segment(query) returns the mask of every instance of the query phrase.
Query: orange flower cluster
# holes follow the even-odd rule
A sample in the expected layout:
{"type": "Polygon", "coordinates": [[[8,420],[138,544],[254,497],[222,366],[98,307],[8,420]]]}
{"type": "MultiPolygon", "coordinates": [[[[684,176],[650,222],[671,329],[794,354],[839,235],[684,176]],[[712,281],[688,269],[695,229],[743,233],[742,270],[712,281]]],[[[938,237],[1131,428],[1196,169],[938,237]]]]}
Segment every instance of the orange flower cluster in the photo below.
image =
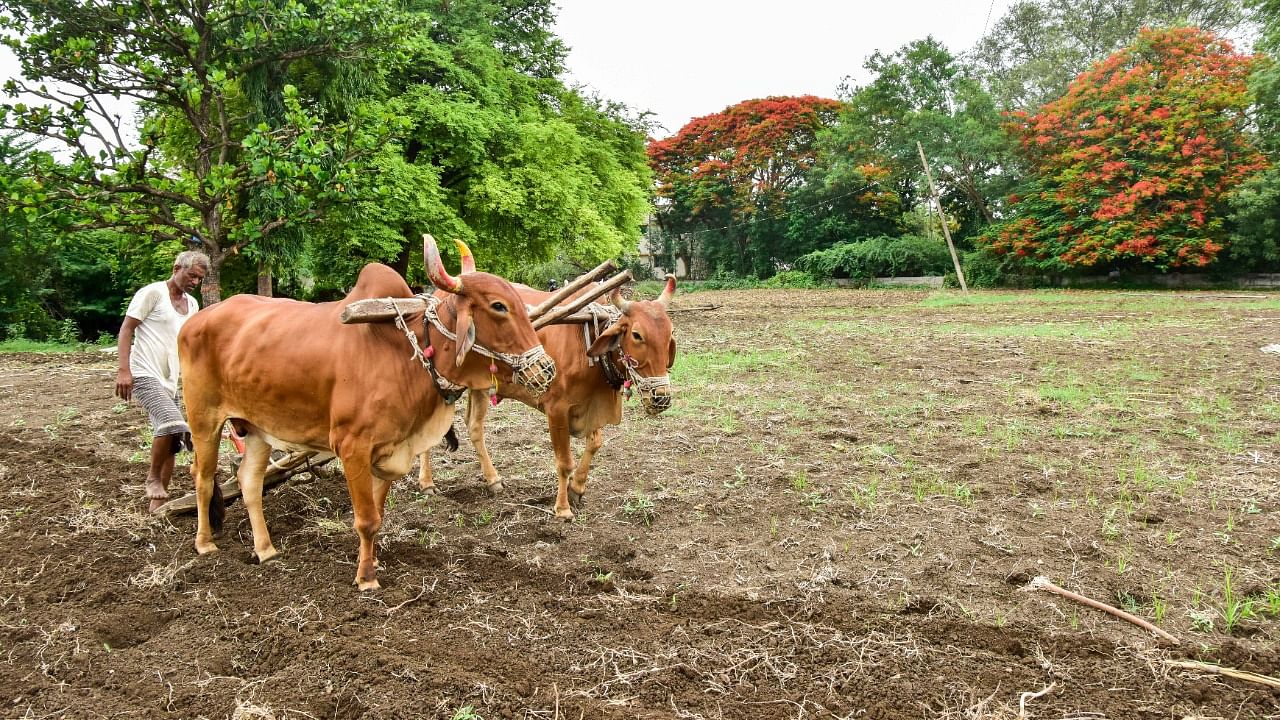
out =
{"type": "Polygon", "coordinates": [[[1135,262],[1162,269],[1208,265],[1227,245],[1223,219],[1228,194],[1245,179],[1267,165],[1247,122],[1248,93],[1245,81],[1258,58],[1236,53],[1228,42],[1193,27],[1142,31],[1133,45],[1100,62],[1076,79],[1063,97],[1044,106],[1038,114],[1010,113],[1010,126],[1037,175],[1030,191],[1010,200],[1018,216],[982,237],[994,252],[1035,259],[1044,270],[1135,262]]]}

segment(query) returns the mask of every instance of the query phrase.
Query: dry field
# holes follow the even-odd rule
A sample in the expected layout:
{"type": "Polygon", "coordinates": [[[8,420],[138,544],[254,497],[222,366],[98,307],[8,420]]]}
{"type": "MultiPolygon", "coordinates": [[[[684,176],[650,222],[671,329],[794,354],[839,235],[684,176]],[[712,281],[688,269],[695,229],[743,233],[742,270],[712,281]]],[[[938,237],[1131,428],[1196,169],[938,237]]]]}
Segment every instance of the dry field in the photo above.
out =
{"type": "Polygon", "coordinates": [[[143,513],[145,417],[111,397],[114,363],[100,354],[0,356],[0,717],[474,718],[1279,718],[1280,688],[1169,663],[1194,660],[1280,677],[1280,356],[1259,349],[1280,340],[1280,298],[1238,293],[939,293],[867,291],[716,292],[677,296],[676,408],[653,420],[629,403],[625,425],[609,429],[579,519],[568,526],[553,521],[554,465],[539,415],[508,402],[490,413],[490,448],[509,489],[498,498],[486,494],[471,448],[436,455],[437,496],[423,496],[410,478],[394,488],[380,545],[382,592],[362,595],[351,586],[356,545],[344,480],[337,474],[300,475],[269,494],[264,505],[281,560],[253,565],[244,507],[232,504],[216,555],[195,556],[192,518],[163,521],[143,513]],[[1138,627],[1055,594],[1023,588],[1036,576],[1140,616],[1177,637],[1176,646],[1138,627]]]}

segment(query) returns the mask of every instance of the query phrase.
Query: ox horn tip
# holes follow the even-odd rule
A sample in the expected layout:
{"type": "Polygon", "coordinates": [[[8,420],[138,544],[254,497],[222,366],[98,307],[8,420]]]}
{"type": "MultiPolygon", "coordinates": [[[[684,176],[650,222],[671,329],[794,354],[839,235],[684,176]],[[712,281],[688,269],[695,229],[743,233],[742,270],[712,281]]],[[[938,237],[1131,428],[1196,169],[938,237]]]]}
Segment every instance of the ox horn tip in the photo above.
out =
{"type": "Polygon", "coordinates": [[[662,306],[667,306],[675,292],[676,284],[676,276],[670,272],[665,275],[665,283],[663,291],[657,300],[662,306]]]}
{"type": "Polygon", "coordinates": [[[458,238],[454,238],[454,242],[460,255],[461,261],[461,271],[464,273],[475,272],[475,261],[474,256],[468,245],[462,240],[458,238]]]}

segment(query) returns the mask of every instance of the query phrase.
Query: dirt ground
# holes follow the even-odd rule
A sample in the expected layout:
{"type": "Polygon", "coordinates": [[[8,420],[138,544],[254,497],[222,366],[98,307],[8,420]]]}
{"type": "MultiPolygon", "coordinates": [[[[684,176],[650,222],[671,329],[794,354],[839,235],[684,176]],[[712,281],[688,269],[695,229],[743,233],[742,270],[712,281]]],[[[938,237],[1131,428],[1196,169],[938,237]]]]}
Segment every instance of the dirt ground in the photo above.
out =
{"type": "MultiPolygon", "coordinates": [[[[1009,293],[956,302],[956,294],[865,290],[696,293],[677,297],[676,407],[653,420],[629,402],[623,426],[607,429],[582,511],[572,525],[553,521],[554,463],[540,415],[509,402],[490,412],[489,445],[508,490],[491,498],[469,445],[435,457],[438,496],[422,495],[411,477],[394,488],[380,542],[382,591],[359,594],[351,584],[357,545],[344,481],[339,473],[301,474],[268,494],[264,507],[281,559],[255,565],[244,506],[231,504],[217,554],[196,556],[193,516],[158,520],[142,511],[147,432],[142,411],[111,398],[115,359],[100,353],[0,356],[0,717],[351,718],[1280,718],[1280,688],[1168,664],[1193,659],[1280,678],[1280,356],[1259,349],[1280,340],[1280,299],[1257,294],[1009,293]],[[1181,641],[1175,646],[1130,623],[1027,585],[1038,576],[1154,622],[1181,641]]],[[[184,468],[173,492],[191,488],[184,468]]]]}

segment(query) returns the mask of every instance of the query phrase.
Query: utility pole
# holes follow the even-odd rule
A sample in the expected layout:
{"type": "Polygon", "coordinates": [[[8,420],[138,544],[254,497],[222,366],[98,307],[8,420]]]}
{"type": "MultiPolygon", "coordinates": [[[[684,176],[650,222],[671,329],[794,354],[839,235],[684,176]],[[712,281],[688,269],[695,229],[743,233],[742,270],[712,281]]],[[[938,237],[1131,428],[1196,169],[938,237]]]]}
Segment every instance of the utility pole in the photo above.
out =
{"type": "Polygon", "coordinates": [[[921,143],[917,141],[917,147],[928,183],[930,191],[939,215],[943,231],[960,285],[964,293],[968,293],[966,281],[959,261],[957,252],[950,234],[946,217],[939,197],[931,176],[929,165],[924,153],[921,143]]]}

